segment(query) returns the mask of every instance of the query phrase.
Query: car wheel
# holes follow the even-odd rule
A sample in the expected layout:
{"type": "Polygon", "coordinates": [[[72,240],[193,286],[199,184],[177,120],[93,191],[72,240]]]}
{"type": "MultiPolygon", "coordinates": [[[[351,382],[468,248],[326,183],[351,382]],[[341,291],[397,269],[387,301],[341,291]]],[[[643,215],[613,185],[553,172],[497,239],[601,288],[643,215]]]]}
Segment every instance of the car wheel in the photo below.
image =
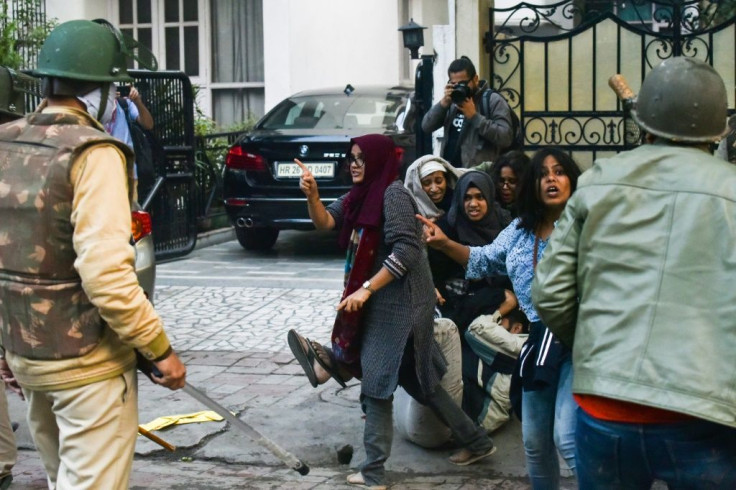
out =
{"type": "Polygon", "coordinates": [[[269,250],[275,243],[279,234],[279,230],[275,228],[265,227],[242,228],[236,227],[235,229],[237,238],[241,246],[247,250],[269,250]]]}

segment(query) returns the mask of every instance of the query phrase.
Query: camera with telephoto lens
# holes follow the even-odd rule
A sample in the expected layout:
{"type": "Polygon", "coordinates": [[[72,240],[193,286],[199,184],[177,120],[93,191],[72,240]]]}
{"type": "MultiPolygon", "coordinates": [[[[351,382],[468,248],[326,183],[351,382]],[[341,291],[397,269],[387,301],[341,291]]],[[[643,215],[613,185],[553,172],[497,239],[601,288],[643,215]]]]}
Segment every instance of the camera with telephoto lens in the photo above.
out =
{"type": "Polygon", "coordinates": [[[466,82],[459,82],[454,85],[451,94],[451,99],[453,103],[458,104],[462,104],[467,98],[471,97],[472,93],[471,89],[466,82]]]}

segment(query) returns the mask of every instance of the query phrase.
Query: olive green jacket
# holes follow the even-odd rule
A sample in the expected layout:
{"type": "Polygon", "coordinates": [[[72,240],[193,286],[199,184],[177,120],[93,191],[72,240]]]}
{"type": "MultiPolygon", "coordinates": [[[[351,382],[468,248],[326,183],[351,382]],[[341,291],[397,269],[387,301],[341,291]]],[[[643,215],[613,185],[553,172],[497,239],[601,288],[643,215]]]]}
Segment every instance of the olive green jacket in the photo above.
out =
{"type": "Polygon", "coordinates": [[[736,202],[736,167],[695,148],[661,145],[647,145],[598,162],[579,179],[577,190],[568,202],[537,268],[532,290],[534,303],[542,320],[564,343],[573,344],[574,392],[601,396],[669,410],[736,427],[736,202]]]}

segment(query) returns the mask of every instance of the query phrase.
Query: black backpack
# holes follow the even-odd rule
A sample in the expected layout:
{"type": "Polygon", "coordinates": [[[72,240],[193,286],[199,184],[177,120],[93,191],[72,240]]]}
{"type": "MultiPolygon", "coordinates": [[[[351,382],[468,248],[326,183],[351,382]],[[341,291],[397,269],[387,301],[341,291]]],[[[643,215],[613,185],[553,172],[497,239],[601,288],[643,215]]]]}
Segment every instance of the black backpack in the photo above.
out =
{"type": "MultiPolygon", "coordinates": [[[[515,111],[510,109],[511,122],[511,126],[513,134],[513,138],[511,144],[507,147],[501,150],[499,154],[508,152],[509,151],[523,151],[524,143],[524,132],[519,118],[515,111]]],[[[482,95],[482,104],[481,109],[482,113],[486,118],[490,117],[490,96],[495,92],[491,89],[486,89],[482,95]]]]}
{"type": "Polygon", "coordinates": [[[149,131],[144,129],[138,122],[131,119],[127,100],[121,98],[117,100],[125,114],[131,136],[137,169],[138,181],[139,199],[143,202],[156,181],[157,169],[157,163],[163,163],[162,157],[163,153],[163,149],[153,134],[149,131]]]}

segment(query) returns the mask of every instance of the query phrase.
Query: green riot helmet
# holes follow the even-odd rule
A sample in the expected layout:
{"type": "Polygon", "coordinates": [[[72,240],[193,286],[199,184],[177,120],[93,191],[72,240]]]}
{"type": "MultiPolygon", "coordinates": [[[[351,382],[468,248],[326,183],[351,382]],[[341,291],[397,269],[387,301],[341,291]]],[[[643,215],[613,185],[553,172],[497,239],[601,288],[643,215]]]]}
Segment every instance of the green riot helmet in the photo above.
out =
{"type": "Polygon", "coordinates": [[[0,66],[0,116],[4,119],[23,117],[24,113],[24,93],[16,89],[14,81],[16,76],[15,72],[9,68],[0,66]]]}
{"type": "Polygon", "coordinates": [[[38,67],[32,74],[42,77],[71,80],[79,82],[133,82],[127,71],[127,59],[122,38],[119,32],[109,24],[85,20],[73,20],[61,24],[54,28],[42,46],[38,58],[38,67]]]}
{"type": "Polygon", "coordinates": [[[652,134],[669,140],[683,142],[711,142],[721,140],[727,129],[727,96],[724,83],[719,75],[709,64],[689,58],[677,57],[663,61],[646,76],[632,110],[633,119],[646,131],[652,134]]]}

